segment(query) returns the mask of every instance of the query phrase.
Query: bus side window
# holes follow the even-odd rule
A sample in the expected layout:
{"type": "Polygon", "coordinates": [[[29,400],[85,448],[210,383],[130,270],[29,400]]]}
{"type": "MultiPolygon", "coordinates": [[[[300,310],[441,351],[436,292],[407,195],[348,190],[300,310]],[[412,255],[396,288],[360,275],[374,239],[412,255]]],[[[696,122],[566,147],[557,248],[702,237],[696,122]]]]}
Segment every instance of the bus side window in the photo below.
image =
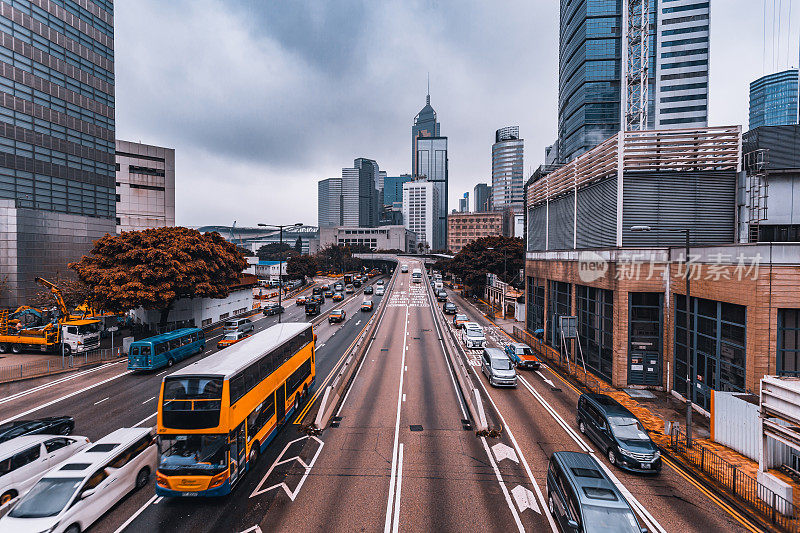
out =
{"type": "Polygon", "coordinates": [[[160,355],[167,352],[168,351],[168,347],[166,342],[162,342],[157,344],[156,343],[155,350],[157,355],[160,355]]]}
{"type": "Polygon", "coordinates": [[[173,350],[179,347],[180,345],[180,339],[173,339],[169,341],[169,346],[170,350],[173,350]]]}

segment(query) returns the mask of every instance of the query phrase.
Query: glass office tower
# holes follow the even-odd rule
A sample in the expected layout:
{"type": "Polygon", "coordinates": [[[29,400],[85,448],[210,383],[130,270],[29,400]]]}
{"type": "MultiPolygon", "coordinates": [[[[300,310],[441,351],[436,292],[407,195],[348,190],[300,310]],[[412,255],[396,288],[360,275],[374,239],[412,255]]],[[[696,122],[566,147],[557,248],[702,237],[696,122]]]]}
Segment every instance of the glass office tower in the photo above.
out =
{"type": "Polygon", "coordinates": [[[420,112],[416,116],[412,128],[412,161],[411,172],[414,177],[419,176],[417,169],[417,139],[425,137],[438,137],[440,134],[440,125],[437,120],[437,116],[435,111],[430,104],[430,94],[426,95],[426,104],[420,112]]]}
{"type": "Polygon", "coordinates": [[[0,160],[0,274],[5,290],[0,291],[0,306],[23,301],[38,289],[33,277],[57,278],[69,275],[68,264],[90,250],[93,241],[105,234],[115,232],[115,159],[113,2],[109,0],[51,0],[47,2],[22,0],[0,4],[0,160]]]}
{"type": "Polygon", "coordinates": [[[790,69],[785,71],[767,75],[753,81],[750,86],[749,129],[754,129],[761,126],[770,126],[798,124],[798,69],[790,69]]]}
{"type": "Polygon", "coordinates": [[[519,138],[519,126],[509,126],[496,130],[495,142],[492,146],[492,206],[494,210],[503,210],[514,205],[523,205],[523,180],[524,140],[519,138]]]}

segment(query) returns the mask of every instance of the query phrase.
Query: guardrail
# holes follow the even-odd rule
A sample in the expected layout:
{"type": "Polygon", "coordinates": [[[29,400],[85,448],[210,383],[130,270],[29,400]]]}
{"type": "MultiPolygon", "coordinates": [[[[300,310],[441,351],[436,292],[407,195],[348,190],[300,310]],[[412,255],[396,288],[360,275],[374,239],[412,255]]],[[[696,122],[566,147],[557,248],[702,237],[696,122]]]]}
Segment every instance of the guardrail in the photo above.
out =
{"type": "Polygon", "coordinates": [[[0,366],[0,383],[4,383],[59,373],[94,364],[121,359],[123,356],[115,356],[110,348],[93,350],[82,354],[76,354],[52,360],[36,361],[0,366]]]}
{"type": "Polygon", "coordinates": [[[743,471],[736,465],[729,462],[695,439],[690,447],[687,443],[684,431],[673,429],[670,433],[670,449],[698,470],[713,482],[741,500],[765,520],[782,531],[793,533],[800,532],[800,517],[796,506],[760,483],[748,473],[743,471]]]}
{"type": "MultiPolygon", "coordinates": [[[[354,376],[356,369],[366,353],[372,339],[389,300],[388,296],[396,280],[399,270],[396,269],[376,311],[370,318],[367,326],[350,349],[349,353],[336,376],[324,392],[313,422],[309,424],[303,424],[307,431],[318,432],[326,428],[333,414],[354,376]]],[[[305,416],[310,419],[312,409],[305,416]]]]}

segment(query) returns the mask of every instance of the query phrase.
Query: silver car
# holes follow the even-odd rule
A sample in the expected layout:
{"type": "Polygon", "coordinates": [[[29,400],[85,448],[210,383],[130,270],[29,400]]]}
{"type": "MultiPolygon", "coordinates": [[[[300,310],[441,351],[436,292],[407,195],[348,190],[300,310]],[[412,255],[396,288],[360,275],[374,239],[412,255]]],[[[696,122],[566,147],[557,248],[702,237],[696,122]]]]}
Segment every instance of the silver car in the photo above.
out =
{"type": "Polygon", "coordinates": [[[225,334],[241,332],[242,333],[248,333],[254,331],[254,324],[250,319],[246,318],[241,318],[237,319],[231,319],[225,322],[223,332],[225,334]]]}
{"type": "Polygon", "coordinates": [[[487,377],[491,385],[498,387],[517,387],[517,376],[515,368],[503,350],[496,348],[485,348],[481,360],[481,368],[483,372],[487,377]]]}

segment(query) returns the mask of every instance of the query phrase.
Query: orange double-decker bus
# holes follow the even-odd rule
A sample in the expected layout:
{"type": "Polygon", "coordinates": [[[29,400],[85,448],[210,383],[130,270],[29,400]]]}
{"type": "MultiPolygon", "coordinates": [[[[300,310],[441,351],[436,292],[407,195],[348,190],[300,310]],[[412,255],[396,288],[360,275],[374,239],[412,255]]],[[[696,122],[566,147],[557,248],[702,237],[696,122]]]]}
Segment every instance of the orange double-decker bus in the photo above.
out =
{"type": "Polygon", "coordinates": [[[155,493],[164,496],[217,496],[229,493],[275,436],[280,428],[298,408],[315,381],[315,337],[310,323],[286,323],[273,326],[224,350],[164,377],[160,392],[157,422],[159,454],[155,493]]]}

